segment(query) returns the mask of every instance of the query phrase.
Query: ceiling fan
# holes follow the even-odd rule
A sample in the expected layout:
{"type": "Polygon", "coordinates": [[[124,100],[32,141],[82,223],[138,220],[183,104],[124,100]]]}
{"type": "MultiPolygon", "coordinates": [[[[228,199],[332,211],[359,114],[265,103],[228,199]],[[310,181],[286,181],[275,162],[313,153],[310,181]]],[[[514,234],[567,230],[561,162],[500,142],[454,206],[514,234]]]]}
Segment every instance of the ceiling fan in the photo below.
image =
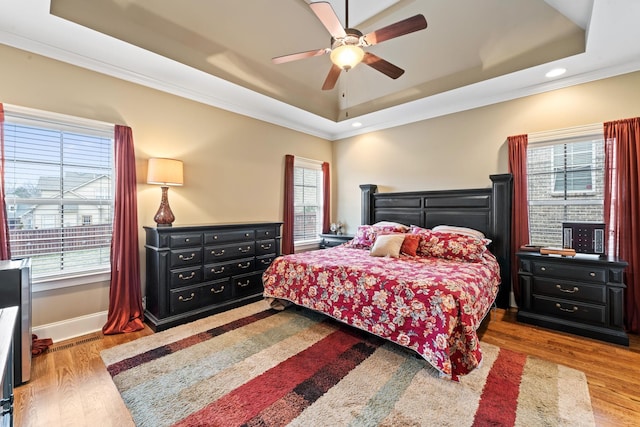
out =
{"type": "Polygon", "coordinates": [[[384,41],[427,28],[427,21],[421,13],[364,35],[358,30],[354,28],[348,28],[348,0],[346,0],[346,28],[343,28],[330,3],[325,1],[310,3],[311,9],[331,35],[331,47],[286,55],[273,58],[271,62],[278,64],[321,55],[329,53],[332,62],[332,66],[321,89],[328,90],[333,89],[342,70],[347,71],[361,62],[379,71],[393,79],[398,79],[405,71],[370,52],[365,52],[363,48],[375,45],[384,41]]]}

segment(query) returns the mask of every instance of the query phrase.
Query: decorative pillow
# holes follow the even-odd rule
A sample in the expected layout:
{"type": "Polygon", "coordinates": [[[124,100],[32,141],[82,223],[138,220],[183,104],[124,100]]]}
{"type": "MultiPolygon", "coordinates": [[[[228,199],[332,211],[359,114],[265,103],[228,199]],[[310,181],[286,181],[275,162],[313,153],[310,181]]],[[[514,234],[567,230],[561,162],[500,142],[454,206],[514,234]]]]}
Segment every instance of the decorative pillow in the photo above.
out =
{"type": "Polygon", "coordinates": [[[427,250],[429,256],[453,260],[459,260],[471,262],[477,262],[482,261],[484,252],[487,250],[485,240],[454,233],[432,232],[433,239],[427,250]]]}
{"type": "Polygon", "coordinates": [[[454,233],[474,237],[478,239],[485,239],[485,235],[481,232],[472,228],[455,226],[445,225],[439,225],[431,229],[435,232],[454,233]]]}
{"type": "Polygon", "coordinates": [[[416,234],[405,234],[404,239],[400,251],[403,254],[411,256],[417,256],[417,249],[419,245],[420,241],[420,236],[416,234]]]}
{"type": "Polygon", "coordinates": [[[389,257],[398,258],[405,236],[404,234],[386,234],[384,235],[378,235],[370,252],[370,256],[383,257],[389,257]]]}
{"type": "Polygon", "coordinates": [[[415,235],[419,236],[419,242],[416,251],[416,256],[431,256],[430,247],[437,242],[437,239],[433,236],[433,232],[431,230],[412,225],[409,231],[409,235],[415,235]]]}
{"type": "Polygon", "coordinates": [[[381,231],[399,233],[406,233],[410,227],[406,225],[400,223],[387,221],[381,221],[372,225],[376,231],[381,231]]]}
{"type": "Polygon", "coordinates": [[[346,246],[361,249],[369,249],[373,245],[376,238],[376,232],[372,225],[360,225],[355,234],[354,238],[345,244],[346,246]]]}

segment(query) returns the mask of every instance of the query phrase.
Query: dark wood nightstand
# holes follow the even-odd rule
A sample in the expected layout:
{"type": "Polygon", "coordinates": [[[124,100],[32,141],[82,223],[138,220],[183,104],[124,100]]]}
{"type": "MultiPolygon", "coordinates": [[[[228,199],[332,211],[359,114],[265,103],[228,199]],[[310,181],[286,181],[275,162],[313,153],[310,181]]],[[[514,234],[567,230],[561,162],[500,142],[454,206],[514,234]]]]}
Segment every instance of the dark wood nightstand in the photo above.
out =
{"type": "Polygon", "coordinates": [[[353,239],[354,235],[348,235],[344,234],[340,235],[327,233],[326,234],[322,233],[324,234],[320,234],[321,240],[319,247],[321,249],[337,246],[346,242],[353,239]]]}
{"type": "Polygon", "coordinates": [[[519,280],[522,299],[517,316],[519,321],[628,346],[629,339],[624,329],[623,318],[625,285],[623,281],[623,273],[628,264],[624,261],[611,257],[599,257],[581,254],[571,257],[564,257],[553,255],[543,255],[533,252],[518,252],[519,264],[519,280]]]}

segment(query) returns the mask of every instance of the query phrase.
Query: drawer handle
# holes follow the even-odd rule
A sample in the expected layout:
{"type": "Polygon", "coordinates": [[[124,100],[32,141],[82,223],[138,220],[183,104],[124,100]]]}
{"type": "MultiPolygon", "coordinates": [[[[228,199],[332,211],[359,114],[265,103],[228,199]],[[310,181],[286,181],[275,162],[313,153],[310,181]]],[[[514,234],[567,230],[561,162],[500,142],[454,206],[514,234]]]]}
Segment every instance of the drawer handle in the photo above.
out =
{"type": "Polygon", "coordinates": [[[596,273],[595,272],[591,272],[588,274],[592,277],[595,277],[596,275],[596,273]]]}
{"type": "Polygon", "coordinates": [[[562,304],[556,303],[555,306],[560,310],[564,312],[574,313],[574,312],[578,311],[578,307],[574,306],[570,309],[565,308],[560,305],[562,304]]]}
{"type": "Polygon", "coordinates": [[[211,288],[211,292],[215,294],[220,293],[224,291],[225,286],[224,285],[218,290],[214,289],[216,288],[211,288]]]}
{"type": "Polygon", "coordinates": [[[218,235],[214,235],[213,238],[214,240],[218,240],[218,235]]]}
{"type": "Polygon", "coordinates": [[[245,237],[250,237],[250,233],[245,233],[245,237]]]}
{"type": "Polygon", "coordinates": [[[262,259],[260,260],[263,265],[267,265],[270,264],[271,260],[269,259],[262,259]]]}
{"type": "Polygon", "coordinates": [[[250,280],[247,280],[245,283],[241,282],[237,282],[237,285],[241,287],[245,287],[250,285],[250,280]]]}
{"type": "Polygon", "coordinates": [[[239,268],[245,269],[249,268],[251,264],[250,262],[246,262],[244,265],[240,263],[238,265],[239,268]]]}
{"type": "Polygon", "coordinates": [[[181,295],[178,297],[179,301],[183,301],[184,302],[189,301],[193,299],[194,299],[195,295],[196,294],[192,292],[189,298],[185,298],[181,295]]]}
{"type": "Polygon", "coordinates": [[[186,277],[181,274],[183,273],[180,273],[178,277],[183,280],[189,280],[196,276],[194,275],[196,274],[193,270],[190,275],[191,276],[186,277]]]}
{"type": "Polygon", "coordinates": [[[194,259],[196,254],[194,253],[192,253],[191,256],[187,257],[186,257],[181,254],[179,255],[179,259],[182,260],[186,261],[194,259]]]}
{"type": "Polygon", "coordinates": [[[558,289],[562,292],[567,293],[575,293],[579,291],[579,288],[574,286],[573,289],[565,289],[559,284],[557,284],[556,287],[558,289]]]}
{"type": "Polygon", "coordinates": [[[223,273],[225,269],[225,267],[223,266],[219,269],[221,270],[215,270],[215,268],[213,268],[211,269],[211,273],[218,274],[223,273]]]}
{"type": "Polygon", "coordinates": [[[185,238],[184,241],[185,243],[189,243],[190,242],[190,238],[185,238]]]}
{"type": "Polygon", "coordinates": [[[545,267],[541,267],[541,271],[546,271],[546,268],[545,267]]]}
{"type": "Polygon", "coordinates": [[[243,249],[242,247],[237,249],[241,252],[244,253],[245,253],[249,252],[251,248],[252,247],[248,246],[247,247],[243,249]]]}
{"type": "Polygon", "coordinates": [[[211,255],[216,256],[222,256],[225,252],[225,250],[222,250],[218,253],[215,252],[215,250],[212,250],[211,253],[211,255]]]}
{"type": "Polygon", "coordinates": [[[271,248],[273,246],[270,244],[266,245],[262,244],[261,247],[263,250],[267,250],[271,248]]]}
{"type": "Polygon", "coordinates": [[[270,232],[269,231],[265,231],[264,235],[267,236],[271,235],[270,234],[270,232]]]}

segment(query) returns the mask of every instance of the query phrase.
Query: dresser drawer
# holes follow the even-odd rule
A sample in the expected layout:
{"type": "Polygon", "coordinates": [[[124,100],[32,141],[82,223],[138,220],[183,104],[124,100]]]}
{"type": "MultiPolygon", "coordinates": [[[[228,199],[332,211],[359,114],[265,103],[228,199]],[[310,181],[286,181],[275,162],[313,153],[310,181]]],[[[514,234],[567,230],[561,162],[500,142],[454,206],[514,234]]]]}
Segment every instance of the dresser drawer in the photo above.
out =
{"type": "Polygon", "coordinates": [[[235,258],[253,256],[255,252],[255,244],[254,240],[249,242],[241,242],[224,245],[205,247],[204,256],[204,263],[212,263],[235,258]]]}
{"type": "Polygon", "coordinates": [[[251,273],[246,275],[236,276],[232,278],[234,297],[239,297],[261,293],[263,290],[262,277],[262,273],[251,273]]]}
{"type": "Polygon", "coordinates": [[[268,255],[257,257],[256,258],[256,270],[262,271],[266,269],[273,261],[276,257],[275,253],[272,255],[268,255]]]}
{"type": "Polygon", "coordinates": [[[255,239],[255,231],[251,229],[244,230],[222,231],[211,232],[204,233],[204,239],[205,245],[238,241],[249,241],[255,239]]]}
{"type": "Polygon", "coordinates": [[[259,228],[254,232],[256,233],[255,238],[258,240],[265,239],[269,239],[277,237],[279,235],[278,231],[279,227],[277,228],[273,227],[275,228],[259,228]]]}
{"type": "Polygon", "coordinates": [[[180,248],[196,246],[202,246],[202,233],[189,233],[187,234],[174,234],[169,237],[169,244],[171,248],[180,248]]]}
{"type": "Polygon", "coordinates": [[[200,289],[202,300],[203,305],[210,305],[219,303],[231,299],[232,295],[231,279],[229,278],[224,279],[209,283],[206,285],[201,287],[200,289]]]}
{"type": "Polygon", "coordinates": [[[550,315],[557,318],[562,318],[581,323],[587,323],[600,326],[604,326],[606,322],[606,307],[604,306],[552,298],[548,298],[543,296],[534,295],[532,301],[534,310],[538,313],[550,315]]]}
{"type": "Polygon", "coordinates": [[[270,239],[268,240],[261,240],[256,242],[256,255],[264,255],[274,253],[276,253],[276,240],[274,239],[270,239]]]}
{"type": "Polygon", "coordinates": [[[575,266],[559,263],[539,261],[533,262],[533,269],[532,273],[536,276],[553,277],[579,281],[586,281],[600,283],[606,283],[608,275],[605,267],[590,266],[586,267],[582,266],[575,266]]]}
{"type": "Polygon", "coordinates": [[[175,250],[171,250],[170,261],[170,268],[182,267],[199,264],[202,262],[202,250],[201,246],[196,248],[191,248],[175,250]]]}
{"type": "Polygon", "coordinates": [[[192,287],[190,288],[184,288],[172,290],[170,292],[170,312],[172,315],[186,312],[198,308],[203,305],[201,294],[201,287],[192,287]]]}
{"type": "Polygon", "coordinates": [[[183,287],[196,284],[202,282],[203,275],[201,266],[193,266],[195,267],[170,270],[170,289],[176,288],[183,287]]]}
{"type": "Polygon", "coordinates": [[[602,285],[594,285],[535,277],[533,281],[533,294],[539,294],[571,300],[597,303],[598,304],[606,304],[606,287],[602,285]]]}
{"type": "Polygon", "coordinates": [[[253,271],[255,268],[255,258],[245,258],[222,263],[210,264],[205,265],[204,279],[205,281],[214,280],[235,275],[242,274],[253,271]]]}

